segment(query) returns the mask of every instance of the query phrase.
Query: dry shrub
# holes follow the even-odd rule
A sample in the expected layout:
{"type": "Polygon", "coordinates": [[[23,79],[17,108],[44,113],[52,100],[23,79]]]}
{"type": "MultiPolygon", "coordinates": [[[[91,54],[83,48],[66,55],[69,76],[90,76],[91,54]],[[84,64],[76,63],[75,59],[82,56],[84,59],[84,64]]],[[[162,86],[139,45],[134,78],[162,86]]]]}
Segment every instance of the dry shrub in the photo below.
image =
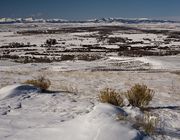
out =
{"type": "Polygon", "coordinates": [[[156,117],[155,117],[151,115],[149,114],[151,113],[148,113],[144,115],[144,117],[143,122],[144,122],[142,126],[142,127],[145,132],[146,133],[150,135],[156,134],[155,133],[155,129],[156,131],[157,125],[158,123],[156,122],[158,122],[156,117]]]}
{"type": "Polygon", "coordinates": [[[129,122],[133,124],[132,127],[134,127],[136,129],[141,131],[150,136],[152,136],[156,134],[158,134],[158,133],[157,129],[160,122],[159,119],[159,117],[149,112],[147,112],[141,116],[131,117],[133,116],[125,116],[121,114],[117,115],[117,121],[122,121],[129,122]]]}
{"type": "Polygon", "coordinates": [[[104,88],[106,89],[101,90],[99,96],[99,100],[103,103],[107,103],[117,106],[123,106],[124,105],[123,100],[123,99],[120,94],[121,93],[117,93],[115,90],[108,88],[104,88]]]}
{"type": "Polygon", "coordinates": [[[148,86],[145,85],[135,84],[131,89],[127,91],[126,96],[126,97],[131,105],[136,107],[143,108],[145,106],[147,106],[152,99],[154,95],[154,91],[146,87],[148,86]]]}
{"type": "Polygon", "coordinates": [[[51,83],[49,79],[47,79],[43,76],[40,76],[36,79],[28,80],[24,83],[26,84],[30,84],[40,88],[40,90],[41,88],[43,92],[44,91],[48,89],[50,87],[51,83]]]}
{"type": "Polygon", "coordinates": [[[155,116],[148,112],[146,113],[145,113],[143,117],[137,118],[136,118],[135,122],[136,128],[137,126],[139,130],[140,129],[146,133],[148,135],[153,135],[157,132],[156,131],[158,124],[158,117],[155,116]]]}
{"type": "Polygon", "coordinates": [[[57,44],[57,40],[55,39],[47,39],[46,42],[46,44],[50,46],[53,45],[57,44]]]}

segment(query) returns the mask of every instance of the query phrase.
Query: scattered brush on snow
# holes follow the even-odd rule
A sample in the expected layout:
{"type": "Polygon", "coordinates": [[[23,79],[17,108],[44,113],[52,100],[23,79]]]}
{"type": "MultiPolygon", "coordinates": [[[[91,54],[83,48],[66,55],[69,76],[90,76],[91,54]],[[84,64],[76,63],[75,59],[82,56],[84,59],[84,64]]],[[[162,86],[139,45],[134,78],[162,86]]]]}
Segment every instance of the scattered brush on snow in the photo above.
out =
{"type": "MultiPolygon", "coordinates": [[[[123,121],[132,123],[135,128],[141,131],[150,136],[154,135],[156,132],[157,127],[158,123],[158,117],[155,116],[148,112],[146,112],[142,114],[142,115],[134,117],[131,116],[117,115],[117,120],[119,121],[123,121]]],[[[131,89],[127,91],[125,95],[127,99],[129,102],[129,104],[135,107],[142,109],[149,104],[149,103],[152,99],[154,95],[154,91],[150,89],[145,85],[135,84],[131,89]]],[[[103,103],[108,103],[117,106],[124,106],[124,101],[121,95],[121,94],[110,88],[106,88],[102,90],[101,89],[99,96],[99,100],[103,103]]]]}
{"type": "Polygon", "coordinates": [[[119,93],[114,90],[109,88],[104,88],[106,89],[101,90],[99,96],[98,95],[100,102],[104,103],[108,103],[116,106],[123,106],[124,105],[122,96],[119,94],[121,93],[119,93]]]}
{"type": "Polygon", "coordinates": [[[117,115],[117,119],[115,120],[120,121],[130,122],[134,128],[140,131],[141,131],[147,135],[152,136],[156,134],[157,134],[157,130],[159,121],[159,118],[156,116],[148,112],[147,112],[141,116],[131,117],[133,116],[125,116],[121,114],[117,115]]]}
{"type": "Polygon", "coordinates": [[[140,130],[144,131],[147,135],[155,135],[158,124],[158,117],[153,115],[154,114],[152,114],[148,112],[147,112],[142,116],[144,117],[139,117],[135,119],[135,123],[134,126],[140,130]]]}
{"type": "Polygon", "coordinates": [[[154,95],[154,91],[150,89],[145,85],[135,84],[131,89],[127,91],[126,96],[126,97],[131,105],[136,107],[143,108],[145,106],[147,106],[152,99],[154,95]]]}
{"type": "Polygon", "coordinates": [[[24,83],[26,84],[30,84],[40,88],[41,89],[43,90],[41,91],[45,91],[50,87],[51,83],[50,80],[46,78],[43,76],[38,76],[37,79],[28,80],[24,83]]]}
{"type": "Polygon", "coordinates": [[[75,55],[71,55],[65,54],[67,55],[61,55],[61,61],[73,61],[75,59],[75,55]]]}
{"type": "Polygon", "coordinates": [[[57,44],[57,40],[55,39],[47,39],[45,44],[49,45],[47,46],[56,45],[57,44]]]}
{"type": "Polygon", "coordinates": [[[146,113],[144,116],[142,123],[142,127],[146,134],[150,135],[154,135],[157,127],[158,121],[157,117],[154,116],[149,113],[146,113]]]}

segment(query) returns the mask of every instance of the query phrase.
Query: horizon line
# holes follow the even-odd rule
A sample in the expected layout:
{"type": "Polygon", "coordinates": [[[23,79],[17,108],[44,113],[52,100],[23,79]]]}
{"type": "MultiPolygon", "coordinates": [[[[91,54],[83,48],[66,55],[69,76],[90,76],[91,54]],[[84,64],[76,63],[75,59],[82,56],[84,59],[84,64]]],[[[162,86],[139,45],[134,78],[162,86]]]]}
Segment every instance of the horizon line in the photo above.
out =
{"type": "Polygon", "coordinates": [[[30,18],[35,19],[43,19],[48,20],[55,19],[59,20],[62,19],[60,20],[75,21],[81,21],[94,20],[109,19],[125,19],[129,20],[127,19],[134,20],[138,19],[145,20],[163,20],[176,21],[180,21],[180,17],[179,16],[175,17],[102,17],[90,18],[82,19],[84,18],[80,19],[76,18],[77,19],[60,18],[61,17],[57,18],[59,17],[55,18],[51,18],[39,17],[29,16],[25,16],[27,17],[0,17],[0,19],[4,19],[2,18],[9,19],[26,19],[30,18]]]}

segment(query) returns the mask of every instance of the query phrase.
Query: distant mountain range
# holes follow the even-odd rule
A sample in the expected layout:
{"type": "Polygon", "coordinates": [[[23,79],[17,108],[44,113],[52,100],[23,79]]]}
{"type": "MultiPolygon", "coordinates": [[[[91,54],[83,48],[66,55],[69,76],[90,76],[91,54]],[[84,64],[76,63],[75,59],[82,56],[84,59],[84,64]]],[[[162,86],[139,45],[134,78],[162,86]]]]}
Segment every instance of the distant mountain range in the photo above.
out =
{"type": "Polygon", "coordinates": [[[72,20],[56,19],[37,19],[33,18],[29,17],[31,18],[0,18],[0,24],[4,24],[19,23],[111,23],[115,22],[120,23],[132,24],[145,23],[180,23],[180,21],[166,20],[151,19],[145,18],[134,18],[130,19],[126,18],[103,18],[99,19],[85,20],[72,20]]]}

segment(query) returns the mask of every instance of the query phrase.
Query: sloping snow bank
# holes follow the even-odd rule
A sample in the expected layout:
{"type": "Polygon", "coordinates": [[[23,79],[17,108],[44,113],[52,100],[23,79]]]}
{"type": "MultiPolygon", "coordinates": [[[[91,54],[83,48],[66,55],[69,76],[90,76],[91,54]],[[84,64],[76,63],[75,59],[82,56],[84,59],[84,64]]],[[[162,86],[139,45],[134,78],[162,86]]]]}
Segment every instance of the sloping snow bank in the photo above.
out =
{"type": "Polygon", "coordinates": [[[1,89],[0,90],[0,100],[7,98],[12,98],[16,96],[22,95],[25,94],[23,95],[30,93],[35,93],[40,92],[40,89],[37,88],[33,86],[27,85],[16,84],[14,85],[7,86],[1,89]]]}
{"type": "Polygon", "coordinates": [[[115,120],[117,114],[121,114],[125,115],[125,112],[122,110],[113,106],[106,104],[100,104],[96,106],[95,106],[93,111],[88,114],[75,119],[64,123],[60,125],[60,124],[51,128],[41,128],[35,129],[31,128],[27,130],[23,130],[16,134],[12,137],[13,139],[24,140],[24,139],[29,140],[37,140],[41,139],[46,140],[58,140],[56,139],[65,140],[137,140],[142,139],[140,133],[136,130],[125,124],[121,124],[121,123],[115,120]]]}
{"type": "MultiPolygon", "coordinates": [[[[22,117],[26,117],[26,112],[24,115],[23,110],[27,111],[31,108],[31,115],[32,118],[38,118],[33,120],[28,119],[28,123],[33,123],[41,121],[38,117],[35,108],[32,108],[29,106],[30,108],[24,108],[24,105],[20,109],[19,115],[15,114],[19,111],[17,110],[13,110],[6,114],[6,116],[2,116],[1,121],[2,127],[9,118],[10,124],[8,124],[8,129],[5,127],[0,128],[2,130],[0,133],[2,136],[6,135],[6,137],[2,137],[7,140],[41,140],[39,139],[48,140],[142,140],[143,137],[138,130],[132,128],[130,124],[115,120],[119,114],[126,116],[127,114],[123,109],[107,104],[97,104],[90,113],[83,115],[71,120],[63,122],[49,123],[41,125],[29,127],[19,127],[18,123],[27,123],[22,117]],[[19,117],[23,120],[17,120],[17,117],[19,117]]],[[[22,85],[18,84],[16,85],[8,86],[0,89],[0,101],[4,101],[8,104],[12,102],[14,104],[19,102],[15,99],[18,98],[24,95],[34,93],[40,93],[40,90],[38,88],[28,85],[22,85]]],[[[35,107],[40,105],[37,104],[40,100],[37,95],[33,97],[38,99],[35,103],[31,98],[31,102],[35,107]]],[[[50,122],[54,119],[57,119],[57,117],[48,117],[47,121],[50,122]]],[[[40,94],[44,100],[43,96],[48,96],[48,94],[40,94]]],[[[55,115],[61,115],[60,112],[55,115]]],[[[21,104],[25,104],[26,100],[21,104]]]]}

